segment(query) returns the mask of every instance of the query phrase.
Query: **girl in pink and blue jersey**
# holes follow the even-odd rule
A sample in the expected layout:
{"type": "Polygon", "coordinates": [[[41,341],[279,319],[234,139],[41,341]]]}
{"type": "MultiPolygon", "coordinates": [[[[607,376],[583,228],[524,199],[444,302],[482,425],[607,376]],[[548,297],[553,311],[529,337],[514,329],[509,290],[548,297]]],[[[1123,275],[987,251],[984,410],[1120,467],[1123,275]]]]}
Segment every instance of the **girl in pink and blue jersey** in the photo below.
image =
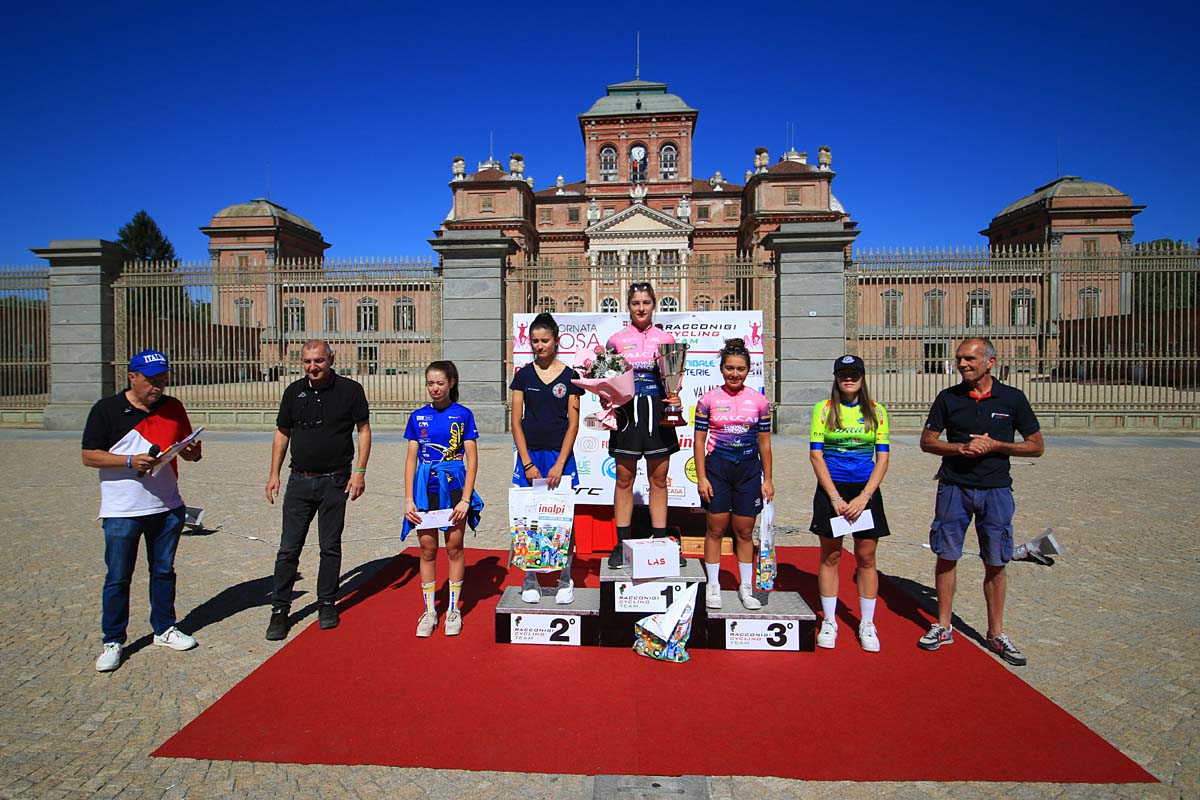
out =
{"type": "Polygon", "coordinates": [[[720,368],[725,384],[704,394],[696,405],[694,456],[699,494],[708,512],[704,556],[707,577],[706,608],[721,609],[719,566],[722,539],[731,524],[734,531],[739,574],[738,597],[746,609],[759,609],[762,603],[753,595],[753,527],[764,503],[774,497],[772,452],[770,442],[771,420],[769,403],[763,394],[744,385],[750,369],[750,355],[741,338],[727,340],[720,354],[720,368]]]}

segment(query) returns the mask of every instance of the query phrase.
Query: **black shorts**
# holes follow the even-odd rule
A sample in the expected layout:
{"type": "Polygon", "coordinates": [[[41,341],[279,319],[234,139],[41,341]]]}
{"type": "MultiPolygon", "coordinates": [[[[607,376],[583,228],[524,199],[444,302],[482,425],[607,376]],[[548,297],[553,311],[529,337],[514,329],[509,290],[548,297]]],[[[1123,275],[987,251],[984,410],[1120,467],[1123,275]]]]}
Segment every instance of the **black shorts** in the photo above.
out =
{"type": "MultiPolygon", "coordinates": [[[[818,484],[813,500],[813,514],[810,531],[824,538],[834,538],[829,520],[836,515],[831,501],[818,484]]],[[[884,510],[881,486],[874,494],[865,508],[871,511],[875,525],[874,529],[850,534],[856,539],[877,539],[891,534],[884,510]]],[[[848,502],[860,494],[867,483],[857,483],[835,482],[835,487],[842,499],[848,502]]]]}
{"type": "Polygon", "coordinates": [[[609,455],[618,459],[638,459],[644,457],[651,459],[667,457],[680,450],[676,428],[661,426],[664,404],[661,396],[636,396],[617,411],[618,430],[610,432],[609,455]]]}
{"type": "Polygon", "coordinates": [[[735,462],[711,454],[705,458],[706,475],[713,489],[712,502],[702,504],[709,512],[718,514],[731,512],[737,516],[755,518],[763,509],[762,489],[762,464],[760,458],[748,458],[735,462]]]}
{"type": "MultiPolygon", "coordinates": [[[[438,491],[434,490],[428,493],[427,498],[429,506],[429,510],[437,510],[441,508],[440,503],[440,495],[438,491]]],[[[449,508],[454,508],[463,498],[463,491],[460,489],[450,489],[451,500],[449,508]]]]}

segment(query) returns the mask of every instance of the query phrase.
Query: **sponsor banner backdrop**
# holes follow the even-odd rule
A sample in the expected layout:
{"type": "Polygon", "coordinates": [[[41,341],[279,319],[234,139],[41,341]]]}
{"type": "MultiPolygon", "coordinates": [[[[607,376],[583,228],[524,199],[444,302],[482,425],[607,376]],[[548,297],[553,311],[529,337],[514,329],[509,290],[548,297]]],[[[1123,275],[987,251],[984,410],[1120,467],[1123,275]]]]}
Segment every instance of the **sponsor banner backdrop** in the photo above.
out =
{"type": "MultiPolygon", "coordinates": [[[[696,401],[707,391],[722,384],[718,355],[726,338],[742,338],[751,354],[751,370],[746,387],[764,392],[763,332],[761,311],[712,311],[708,312],[656,312],[655,324],[673,334],[676,340],[690,345],[681,395],[689,425],[677,428],[681,450],[671,458],[668,493],[670,506],[699,507],[693,458],[694,430],[692,426],[696,401]]],[[[610,503],[616,471],[615,462],[608,454],[608,432],[589,429],[582,422],[587,415],[601,410],[597,397],[589,392],[581,398],[581,427],[574,448],[581,483],[575,490],[579,503],[610,503]]],[[[601,346],[629,320],[627,314],[581,313],[555,313],[554,317],[560,328],[559,358],[570,367],[582,363],[597,345],[601,346]]],[[[514,314],[512,326],[513,368],[518,369],[533,359],[527,331],[536,314],[514,314]]],[[[640,460],[634,490],[635,503],[645,504],[648,499],[648,481],[645,474],[645,460],[640,460]]]]}

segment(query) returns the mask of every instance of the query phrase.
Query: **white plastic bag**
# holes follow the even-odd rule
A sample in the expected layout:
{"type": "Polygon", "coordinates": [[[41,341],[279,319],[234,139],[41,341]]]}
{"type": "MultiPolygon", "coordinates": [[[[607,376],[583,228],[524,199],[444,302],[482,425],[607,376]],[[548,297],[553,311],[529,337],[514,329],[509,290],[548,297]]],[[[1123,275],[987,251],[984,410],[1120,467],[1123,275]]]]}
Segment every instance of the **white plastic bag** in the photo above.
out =
{"type": "Polygon", "coordinates": [[[773,525],[774,511],[773,502],[767,501],[764,505],[760,521],[760,543],[755,572],[755,588],[764,591],[772,590],[777,576],[777,564],[775,550],[773,525]]]}

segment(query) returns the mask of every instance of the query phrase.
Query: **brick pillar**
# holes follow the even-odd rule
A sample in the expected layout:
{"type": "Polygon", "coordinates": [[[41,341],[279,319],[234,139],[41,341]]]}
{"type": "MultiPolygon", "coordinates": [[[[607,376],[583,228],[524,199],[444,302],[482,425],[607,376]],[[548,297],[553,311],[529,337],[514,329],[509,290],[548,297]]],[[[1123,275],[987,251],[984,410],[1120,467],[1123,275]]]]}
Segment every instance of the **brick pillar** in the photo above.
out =
{"type": "Polygon", "coordinates": [[[54,240],[47,247],[31,249],[35,255],[50,262],[49,291],[51,381],[49,402],[44,413],[44,427],[48,430],[82,430],[91,406],[99,399],[116,391],[112,362],[114,357],[114,307],[112,286],[126,257],[125,251],[115,243],[103,240],[54,240]]]}
{"type": "Polygon", "coordinates": [[[778,404],[776,425],[781,434],[808,435],[812,404],[829,396],[833,361],[844,352],[846,332],[844,285],[845,249],[859,233],[840,223],[816,223],[789,223],[764,238],[762,246],[775,254],[778,279],[776,316],[777,350],[776,388],[778,404]]]}
{"type": "Polygon", "coordinates": [[[506,431],[505,405],[508,381],[505,374],[506,348],[509,326],[504,283],[507,256],[519,250],[517,244],[497,230],[487,231],[448,231],[442,237],[430,240],[433,249],[441,256],[442,288],[442,331],[443,357],[454,362],[460,374],[460,400],[473,411],[480,432],[501,433],[506,431]]]}

